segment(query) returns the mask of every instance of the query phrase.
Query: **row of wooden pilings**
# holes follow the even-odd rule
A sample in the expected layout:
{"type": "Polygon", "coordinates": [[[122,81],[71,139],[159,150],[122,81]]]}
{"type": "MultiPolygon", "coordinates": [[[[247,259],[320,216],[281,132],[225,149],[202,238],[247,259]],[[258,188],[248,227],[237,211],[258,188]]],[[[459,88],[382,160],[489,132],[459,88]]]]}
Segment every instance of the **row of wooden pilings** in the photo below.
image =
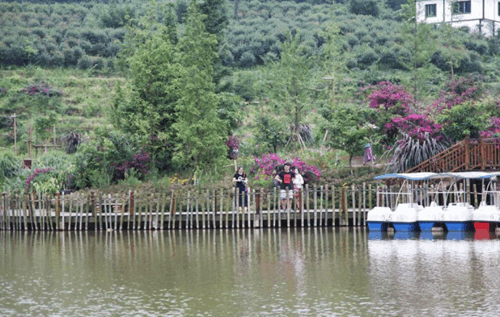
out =
{"type": "Polygon", "coordinates": [[[239,193],[232,189],[196,190],[175,189],[162,193],[148,193],[135,191],[119,194],[112,194],[95,191],[65,194],[47,195],[33,193],[20,195],[14,195],[4,192],[0,204],[0,230],[152,230],[175,229],[213,229],[281,227],[352,226],[366,226],[366,212],[373,207],[375,193],[380,190],[370,185],[363,185],[341,186],[322,185],[306,186],[294,194],[291,206],[285,210],[279,195],[279,189],[249,189],[243,193],[239,193]],[[243,197],[241,201],[243,206],[239,206],[239,194],[243,197]],[[246,209],[245,199],[248,203],[246,209]]]}

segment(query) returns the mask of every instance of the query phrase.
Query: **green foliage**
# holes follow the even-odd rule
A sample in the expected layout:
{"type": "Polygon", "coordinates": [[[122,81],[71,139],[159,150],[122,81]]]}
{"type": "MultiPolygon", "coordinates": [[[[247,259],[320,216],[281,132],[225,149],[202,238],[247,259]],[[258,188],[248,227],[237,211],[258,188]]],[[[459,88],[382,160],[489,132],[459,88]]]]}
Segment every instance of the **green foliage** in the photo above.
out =
{"type": "Polygon", "coordinates": [[[113,103],[114,111],[112,117],[115,126],[128,133],[137,135],[142,141],[142,146],[149,151],[154,163],[157,157],[165,158],[164,152],[172,150],[172,142],[175,136],[172,126],[177,119],[175,107],[178,98],[176,85],[175,81],[181,69],[174,56],[175,50],[170,41],[171,35],[168,28],[154,21],[142,20],[141,24],[144,29],[135,29],[133,40],[137,47],[131,57],[123,57],[130,66],[131,85],[125,88],[131,92],[127,96],[122,87],[117,88],[116,98],[113,103]]]}
{"type": "Polygon", "coordinates": [[[345,151],[349,154],[349,161],[351,165],[353,155],[362,154],[366,143],[369,141],[370,134],[373,133],[372,128],[367,124],[371,111],[365,108],[357,109],[351,106],[347,105],[334,110],[328,107],[322,110],[322,115],[326,121],[323,124],[322,128],[329,132],[328,144],[337,149],[341,149],[345,151]]]}
{"type": "Polygon", "coordinates": [[[183,37],[179,40],[178,49],[178,60],[182,68],[179,72],[178,85],[179,98],[176,105],[177,119],[173,126],[179,140],[175,147],[174,159],[178,165],[197,169],[202,166],[217,165],[226,155],[226,148],[225,144],[227,127],[225,122],[220,119],[217,112],[221,98],[215,93],[215,85],[213,81],[213,67],[216,56],[216,37],[206,32],[203,22],[204,16],[200,14],[193,1],[189,8],[189,15],[183,37]]]}
{"type": "Polygon", "coordinates": [[[374,0],[350,0],[350,4],[349,8],[350,12],[354,14],[378,16],[379,12],[378,2],[374,0]]]}
{"type": "Polygon", "coordinates": [[[471,102],[464,102],[454,106],[450,109],[444,110],[438,117],[438,123],[443,124],[443,133],[453,140],[458,141],[462,140],[466,137],[475,138],[479,138],[479,131],[484,131],[489,120],[490,116],[481,109],[481,105],[477,105],[471,102]]]}
{"type": "Polygon", "coordinates": [[[271,114],[262,113],[258,119],[257,124],[256,139],[259,146],[259,150],[257,154],[267,152],[271,152],[275,153],[282,147],[283,147],[290,138],[290,131],[288,127],[285,123],[280,117],[276,117],[271,114]]]}
{"type": "Polygon", "coordinates": [[[400,173],[404,172],[437,154],[447,148],[449,144],[444,140],[439,141],[432,137],[427,132],[423,138],[413,138],[404,133],[402,139],[397,141],[395,145],[386,155],[391,157],[390,161],[391,163],[388,168],[392,172],[400,173]]]}
{"type": "Polygon", "coordinates": [[[298,147],[305,146],[305,140],[303,140],[300,133],[302,124],[307,111],[311,108],[312,104],[311,102],[312,96],[311,90],[308,89],[310,77],[312,76],[311,69],[312,60],[305,54],[304,45],[300,43],[300,36],[295,36],[283,44],[280,62],[274,63],[270,70],[270,81],[271,85],[270,94],[272,97],[272,102],[279,106],[277,110],[286,116],[291,128],[291,145],[298,147]]]}
{"type": "Polygon", "coordinates": [[[8,178],[11,178],[17,175],[21,168],[21,160],[15,157],[14,152],[5,152],[0,155],[0,187],[6,184],[8,178]]]}

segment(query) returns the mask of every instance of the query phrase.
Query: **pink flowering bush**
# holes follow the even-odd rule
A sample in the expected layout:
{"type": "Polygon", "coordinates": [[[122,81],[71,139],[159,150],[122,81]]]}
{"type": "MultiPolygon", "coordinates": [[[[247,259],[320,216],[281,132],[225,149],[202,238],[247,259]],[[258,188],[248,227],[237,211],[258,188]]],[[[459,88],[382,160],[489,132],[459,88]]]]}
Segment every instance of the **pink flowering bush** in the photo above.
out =
{"type": "Polygon", "coordinates": [[[490,120],[490,125],[486,130],[482,131],[479,132],[479,135],[484,138],[500,137],[500,118],[496,117],[491,117],[490,120]]]}
{"type": "Polygon", "coordinates": [[[374,88],[371,93],[368,97],[369,103],[369,107],[372,108],[382,110],[389,111],[393,113],[402,115],[408,113],[409,111],[410,104],[413,98],[412,95],[405,91],[403,87],[391,83],[386,81],[382,81],[377,84],[374,88]]]}
{"type": "Polygon", "coordinates": [[[442,137],[441,133],[442,125],[436,123],[429,119],[426,115],[415,114],[411,114],[403,118],[399,117],[393,117],[390,122],[385,125],[385,131],[388,136],[395,136],[398,134],[403,133],[407,135],[412,138],[415,138],[421,141],[429,136],[439,141],[442,137]]]}
{"type": "Polygon", "coordinates": [[[35,171],[31,174],[29,176],[26,181],[26,189],[29,191],[31,188],[33,181],[38,175],[51,172],[52,170],[52,168],[46,168],[42,169],[35,169],[35,171]]]}
{"type": "Polygon", "coordinates": [[[143,179],[146,174],[148,174],[151,160],[148,155],[143,149],[141,151],[132,156],[130,160],[118,163],[115,164],[115,179],[122,179],[125,177],[125,173],[129,172],[132,168],[137,173],[134,175],[140,179],[143,179]]]}
{"type": "Polygon", "coordinates": [[[427,110],[428,113],[439,114],[446,109],[450,109],[455,106],[467,101],[476,99],[479,94],[479,90],[473,79],[470,77],[466,78],[461,78],[451,81],[440,94],[438,100],[430,107],[427,110]]]}
{"type": "MultiPolygon", "coordinates": [[[[263,175],[265,180],[270,180],[274,177],[274,173],[282,168],[286,161],[273,152],[269,154],[264,154],[261,158],[255,157],[255,163],[251,170],[251,173],[256,173],[255,180],[257,180],[263,175]]],[[[297,156],[290,162],[293,167],[298,168],[304,179],[304,182],[307,183],[313,180],[319,180],[321,176],[321,173],[317,167],[313,165],[310,165],[301,160],[297,156]]]]}

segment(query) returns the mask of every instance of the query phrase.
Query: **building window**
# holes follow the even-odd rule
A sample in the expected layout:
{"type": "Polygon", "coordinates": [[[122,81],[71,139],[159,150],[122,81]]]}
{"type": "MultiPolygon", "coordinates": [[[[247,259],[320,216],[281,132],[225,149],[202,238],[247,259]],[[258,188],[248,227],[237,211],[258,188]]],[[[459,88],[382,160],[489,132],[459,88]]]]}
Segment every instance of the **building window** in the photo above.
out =
{"type": "Polygon", "coordinates": [[[425,17],[436,17],[436,4],[427,4],[429,5],[425,5],[425,17]]]}
{"type": "Polygon", "coordinates": [[[453,3],[453,14],[462,14],[471,13],[471,1],[458,1],[453,3]]]}
{"type": "Polygon", "coordinates": [[[498,16],[500,16],[500,2],[498,2],[498,16]]]}

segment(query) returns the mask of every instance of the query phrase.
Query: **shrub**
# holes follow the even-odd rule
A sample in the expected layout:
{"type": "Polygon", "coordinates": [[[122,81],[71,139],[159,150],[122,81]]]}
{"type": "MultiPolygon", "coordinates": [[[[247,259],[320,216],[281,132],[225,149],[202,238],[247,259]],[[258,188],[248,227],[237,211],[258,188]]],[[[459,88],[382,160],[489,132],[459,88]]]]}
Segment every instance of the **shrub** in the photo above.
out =
{"type": "MultiPolygon", "coordinates": [[[[281,170],[286,161],[274,153],[265,154],[260,158],[255,157],[255,163],[251,169],[251,173],[256,175],[253,180],[258,180],[263,177],[265,181],[271,181],[275,174],[276,173],[281,170]]],[[[307,164],[299,158],[296,157],[290,162],[293,167],[297,167],[302,175],[306,184],[314,180],[319,180],[321,176],[321,172],[319,170],[316,166],[307,164]]]]}
{"type": "Polygon", "coordinates": [[[398,114],[403,115],[409,112],[409,108],[411,100],[413,99],[411,95],[405,91],[403,87],[396,85],[386,81],[378,83],[375,87],[368,87],[364,89],[373,89],[371,93],[368,97],[369,103],[369,108],[379,109],[383,109],[390,112],[394,114],[398,114]]]}

